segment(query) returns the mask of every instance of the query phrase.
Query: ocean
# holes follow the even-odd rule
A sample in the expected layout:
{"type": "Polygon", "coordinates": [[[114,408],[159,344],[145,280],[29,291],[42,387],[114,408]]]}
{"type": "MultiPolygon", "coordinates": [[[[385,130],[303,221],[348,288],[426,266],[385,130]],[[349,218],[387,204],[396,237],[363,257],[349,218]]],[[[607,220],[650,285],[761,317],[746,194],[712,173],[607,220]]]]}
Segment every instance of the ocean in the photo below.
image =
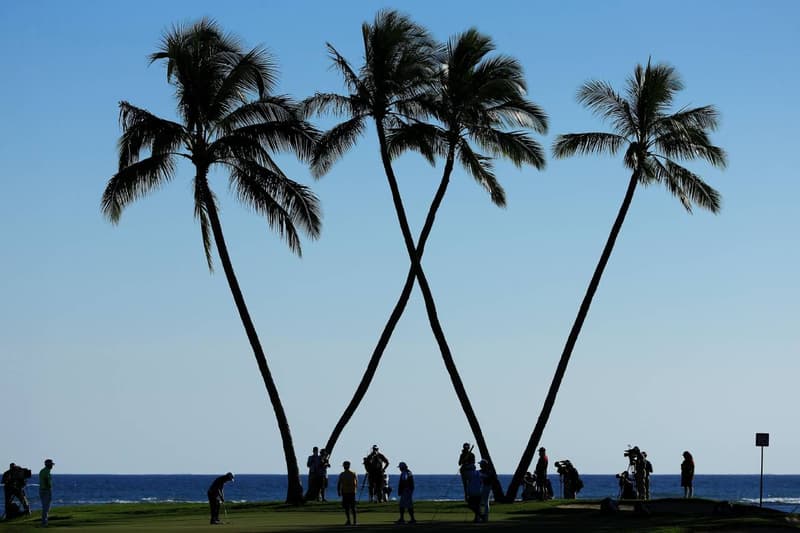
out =
{"type": "MultiPolygon", "coordinates": [[[[216,475],[81,475],[59,474],[54,473],[53,506],[62,506],[114,503],[191,502],[206,502],[206,490],[216,475]]],[[[695,496],[755,505],[759,503],[759,475],[695,475],[695,496]]],[[[227,501],[238,502],[282,501],[285,497],[286,475],[237,474],[234,482],[226,485],[225,492],[227,501]]],[[[764,475],[763,506],[789,512],[800,512],[800,475],[764,475]]],[[[458,475],[437,475],[415,474],[415,500],[459,500],[463,494],[458,475]]],[[[600,499],[606,497],[617,498],[619,490],[615,475],[581,475],[585,485],[577,499],[600,499]]],[[[653,475],[651,479],[651,498],[682,497],[679,475],[653,475]]],[[[34,475],[29,481],[27,490],[28,496],[34,509],[40,508],[38,493],[38,476],[34,475]]],[[[329,500],[336,500],[336,474],[332,474],[327,495],[329,500]]],[[[557,497],[561,495],[558,475],[550,477],[557,497]]],[[[499,475],[501,481],[505,487],[510,480],[511,475],[499,475]]],[[[397,475],[390,478],[390,485],[396,489],[397,475]]],[[[301,475],[305,487],[307,482],[306,477],[301,475]]],[[[359,499],[365,500],[366,496],[363,492],[359,499]]]]}

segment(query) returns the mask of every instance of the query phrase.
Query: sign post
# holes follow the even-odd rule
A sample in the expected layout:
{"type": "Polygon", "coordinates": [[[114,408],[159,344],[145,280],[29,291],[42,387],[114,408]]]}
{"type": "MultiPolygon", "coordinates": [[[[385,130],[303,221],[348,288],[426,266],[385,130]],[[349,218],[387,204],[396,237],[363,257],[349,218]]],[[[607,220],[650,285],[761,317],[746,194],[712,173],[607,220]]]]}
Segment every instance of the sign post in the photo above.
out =
{"type": "Polygon", "coordinates": [[[763,503],[763,467],[764,447],[769,447],[769,433],[755,433],[755,441],[756,446],[761,448],[761,461],[760,484],[760,489],[759,506],[762,507],[763,503]]]}

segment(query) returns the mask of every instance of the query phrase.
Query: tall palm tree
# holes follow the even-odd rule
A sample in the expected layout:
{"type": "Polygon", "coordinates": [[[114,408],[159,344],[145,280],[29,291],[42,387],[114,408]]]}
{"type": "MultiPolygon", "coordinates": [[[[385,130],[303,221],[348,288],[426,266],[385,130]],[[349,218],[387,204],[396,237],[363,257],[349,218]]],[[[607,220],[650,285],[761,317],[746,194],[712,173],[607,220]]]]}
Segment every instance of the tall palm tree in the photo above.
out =
{"type": "MultiPolygon", "coordinates": [[[[513,58],[501,55],[488,57],[495,48],[491,38],[473,28],[453,38],[439,49],[436,62],[439,67],[436,82],[420,101],[420,107],[439,122],[431,124],[416,120],[406,121],[399,127],[393,128],[388,135],[389,151],[393,158],[408,149],[415,149],[429,157],[433,154],[444,156],[445,164],[441,180],[426,217],[417,245],[416,254],[398,305],[406,305],[412,287],[415,267],[421,273],[422,254],[436,215],[447,190],[456,161],[488,192],[493,203],[501,208],[506,205],[505,192],[493,172],[493,157],[504,157],[519,167],[526,163],[538,169],[545,168],[543,149],[524,129],[531,129],[542,134],[547,132],[547,117],[541,108],[526,98],[527,86],[521,65],[513,58]],[[488,156],[475,151],[473,143],[492,155],[488,156]],[[507,127],[524,128],[506,132],[507,127]]],[[[420,281],[432,328],[442,351],[447,369],[459,397],[466,397],[465,389],[455,366],[436,314],[432,296],[423,275],[420,281]]],[[[502,489],[498,482],[494,486],[496,500],[503,499],[502,489]]],[[[477,423],[467,401],[465,409],[471,422],[477,423]]],[[[492,461],[487,449],[481,449],[483,458],[492,461]]]]}
{"type": "Polygon", "coordinates": [[[199,222],[208,267],[212,270],[212,236],[236,305],[274,410],[282,440],[288,475],[287,503],[301,503],[303,494],[297,461],[287,418],[231,263],[218,213],[217,201],[209,182],[209,170],[219,168],[228,174],[231,187],[239,200],[267,219],[268,225],[283,237],[292,251],[301,255],[298,227],[313,239],[318,237],[321,225],[318,201],[310,189],[288,178],[273,160],[270,152],[287,149],[304,159],[311,157],[317,133],[299,115],[297,105],[289,98],[270,94],[277,78],[273,61],[264,49],[259,47],[246,51],[234,37],[223,33],[214,21],[204,19],[188,26],[176,26],[164,34],[160,49],[149,57],[151,62],[166,61],[168,83],[174,86],[180,123],[160,118],[127,102],[120,102],[120,121],[123,132],[119,142],[119,171],[110,178],[102,198],[102,212],[113,223],[118,223],[123,209],[129,204],[173,179],[179,158],[184,158],[194,165],[194,212],[199,222]]]}
{"type": "MultiPolygon", "coordinates": [[[[330,450],[362,399],[371,381],[387,343],[410,297],[415,277],[419,278],[431,325],[442,352],[445,364],[484,457],[489,458],[489,452],[439,323],[434,302],[420,263],[436,214],[445,194],[456,157],[482,186],[487,189],[497,205],[505,205],[505,195],[492,172],[491,158],[476,153],[468,143],[471,138],[493,154],[508,157],[517,164],[529,163],[541,168],[543,164],[542,149],[524,133],[502,131],[501,127],[510,124],[545,131],[547,119],[537,107],[524,99],[525,85],[520,66],[512,59],[504,57],[484,59],[494,48],[490,39],[471,29],[439,50],[434,57],[437,70],[431,79],[426,71],[417,86],[429,90],[424,94],[415,93],[402,100],[407,108],[404,113],[396,113],[386,128],[387,149],[390,160],[406,149],[417,149],[432,161],[437,154],[447,158],[443,176],[427,215],[415,250],[409,252],[412,264],[399,299],[385,327],[356,392],[329,439],[327,446],[330,450]],[[417,120],[418,111],[437,118],[443,126],[433,126],[417,120]]],[[[342,146],[342,137],[335,128],[320,143],[322,162],[327,165],[333,157],[338,157],[344,150],[330,148],[342,146]]],[[[354,94],[350,98],[351,102],[358,93],[358,85],[353,82],[354,94]]]]}
{"type": "Polygon", "coordinates": [[[679,161],[701,159],[722,169],[727,163],[724,151],[710,142],[709,133],[717,128],[718,114],[713,106],[683,108],[674,113],[670,112],[675,93],[683,89],[683,83],[673,67],[662,64],[651,66],[649,60],[647,66],[636,65],[633,76],[628,80],[625,96],[620,95],[606,82],[591,81],[583,85],[578,93],[578,101],[612,124],[613,132],[595,132],[561,135],[557,137],[553,149],[555,157],[563,158],[578,154],[616,154],[624,147],[624,164],[631,172],[626,193],[567,340],[541,412],[506,494],[507,498],[513,498],[532,459],[548,420],[571,355],[632,200],[637,185],[663,184],[691,214],[693,205],[717,213],[721,204],[720,194],[698,176],[681,165],[679,161]]]}
{"type": "MultiPolygon", "coordinates": [[[[327,45],[335,67],[341,72],[350,95],[317,94],[307,101],[307,111],[312,112],[330,111],[348,117],[346,121],[333,128],[321,137],[312,165],[315,175],[320,176],[327,172],[335,161],[354,145],[370,118],[374,122],[378,138],[381,158],[413,273],[407,279],[404,297],[395,307],[354,396],[334,430],[325,447],[331,451],[341,431],[364,396],[393,330],[405,306],[415,277],[419,280],[434,333],[441,348],[446,342],[441,332],[427,281],[422,271],[393,168],[387,135],[394,129],[403,127],[405,118],[421,115],[420,101],[425,91],[434,83],[436,44],[425,29],[395,11],[380,11],[372,24],[364,23],[362,29],[365,54],[365,62],[358,73],[332,45],[327,45]]],[[[483,436],[463,386],[461,394],[457,391],[481,452],[489,455],[483,436]]],[[[448,370],[455,368],[448,349],[442,349],[448,370]]]]}

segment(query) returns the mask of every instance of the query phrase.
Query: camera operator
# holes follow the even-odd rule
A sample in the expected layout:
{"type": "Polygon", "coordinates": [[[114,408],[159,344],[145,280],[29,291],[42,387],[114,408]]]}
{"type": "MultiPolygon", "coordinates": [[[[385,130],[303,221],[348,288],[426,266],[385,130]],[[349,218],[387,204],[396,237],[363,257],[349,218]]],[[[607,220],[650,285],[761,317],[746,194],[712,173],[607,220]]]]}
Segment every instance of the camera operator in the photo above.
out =
{"type": "Polygon", "coordinates": [[[4,506],[7,519],[13,518],[15,514],[12,510],[16,506],[13,502],[14,497],[19,501],[26,515],[30,515],[30,507],[25,492],[26,480],[31,477],[31,470],[20,467],[12,462],[7,471],[2,474],[2,482],[4,486],[4,506]]]}
{"type": "MultiPolygon", "coordinates": [[[[646,487],[646,479],[647,475],[646,468],[645,459],[638,446],[626,449],[622,456],[629,458],[629,465],[627,469],[627,479],[632,485],[633,497],[636,499],[644,499],[647,492],[646,487]]],[[[622,489],[622,479],[620,482],[622,489]]]]}
{"type": "Polygon", "coordinates": [[[373,445],[371,453],[362,460],[366,470],[369,487],[369,492],[370,502],[374,501],[379,503],[388,500],[384,488],[385,481],[384,472],[389,464],[388,459],[379,451],[378,445],[373,445]]]}
{"type": "Polygon", "coordinates": [[[616,474],[616,477],[619,481],[620,492],[619,493],[618,499],[636,499],[636,494],[633,482],[630,475],[628,469],[619,474],[616,474]]]}
{"type": "Polygon", "coordinates": [[[583,483],[576,468],[574,466],[569,460],[562,460],[555,463],[556,468],[561,480],[562,488],[562,495],[564,499],[575,499],[577,494],[583,487],[583,483]]]}

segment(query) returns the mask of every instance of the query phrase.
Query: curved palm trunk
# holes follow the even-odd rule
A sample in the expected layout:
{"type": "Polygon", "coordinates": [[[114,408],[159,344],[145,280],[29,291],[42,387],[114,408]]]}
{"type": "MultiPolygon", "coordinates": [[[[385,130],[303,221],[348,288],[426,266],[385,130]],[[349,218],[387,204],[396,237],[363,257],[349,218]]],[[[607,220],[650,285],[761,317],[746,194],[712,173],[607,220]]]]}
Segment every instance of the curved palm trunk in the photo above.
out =
{"type": "MultiPolygon", "coordinates": [[[[216,247],[238,311],[254,354],[271,403],[274,410],[282,441],[287,469],[287,487],[286,504],[303,504],[303,489],[300,480],[299,470],[287,418],[280,399],[278,391],[271,374],[262,348],[247,308],[230,260],[219,219],[210,191],[206,186],[203,191],[216,247]]],[[[199,181],[205,177],[198,176],[199,181]]]]}
{"type": "MultiPolygon", "coordinates": [[[[358,408],[366,393],[376,372],[383,354],[397,324],[404,311],[412,293],[415,276],[415,270],[412,263],[400,295],[384,328],[373,352],[360,382],[351,400],[333,430],[326,444],[326,452],[331,453],[343,430],[358,408]]],[[[450,174],[453,168],[452,161],[448,160],[444,174],[430,207],[416,247],[417,263],[421,260],[427,240],[429,236],[437,213],[448,187],[450,174]]]]}
{"type": "MultiPolygon", "coordinates": [[[[419,283],[432,331],[439,347],[448,373],[462,408],[465,414],[482,457],[491,462],[491,458],[481,429],[465,388],[458,372],[438,318],[434,300],[425,275],[421,266],[419,255],[415,249],[401,197],[388,152],[384,130],[380,120],[376,120],[382,162],[389,184],[394,204],[409,257],[412,263],[411,267],[419,283]]],[[[453,166],[452,155],[445,169],[448,179],[453,166]]],[[[498,483],[495,489],[500,488],[498,483]]]]}
{"type": "Polygon", "coordinates": [[[631,203],[638,180],[639,172],[635,170],[632,175],[623,201],[597,265],[567,340],[539,417],[520,461],[506,492],[506,501],[513,501],[524,476],[530,465],[550,415],[570,358],[603,273],[609,259],[631,203]]]}

